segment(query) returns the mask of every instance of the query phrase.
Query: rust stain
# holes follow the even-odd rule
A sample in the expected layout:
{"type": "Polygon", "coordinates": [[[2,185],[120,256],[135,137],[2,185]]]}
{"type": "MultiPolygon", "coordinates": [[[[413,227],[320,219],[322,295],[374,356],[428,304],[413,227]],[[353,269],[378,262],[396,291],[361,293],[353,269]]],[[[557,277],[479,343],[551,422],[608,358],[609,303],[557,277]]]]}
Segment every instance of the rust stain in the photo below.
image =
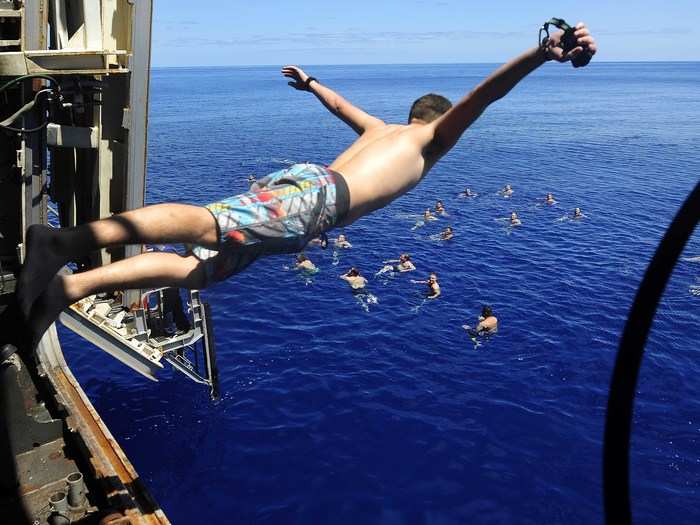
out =
{"type": "Polygon", "coordinates": [[[42,488],[43,487],[31,484],[21,484],[19,487],[19,491],[21,495],[25,495],[33,492],[38,490],[42,488]]]}

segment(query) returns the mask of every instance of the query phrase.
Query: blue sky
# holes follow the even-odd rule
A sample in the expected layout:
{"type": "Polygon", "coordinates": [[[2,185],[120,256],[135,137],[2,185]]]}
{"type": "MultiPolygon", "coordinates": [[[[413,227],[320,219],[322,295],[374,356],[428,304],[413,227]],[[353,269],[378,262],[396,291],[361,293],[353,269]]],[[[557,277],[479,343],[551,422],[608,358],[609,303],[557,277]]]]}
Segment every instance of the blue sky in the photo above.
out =
{"type": "Polygon", "coordinates": [[[597,60],[604,61],[700,60],[700,0],[573,1],[565,0],[558,2],[437,0],[357,0],[343,1],[321,0],[273,1],[209,0],[201,3],[188,0],[155,0],[153,31],[153,66],[231,65],[334,64],[500,62],[536,43],[538,26],[552,16],[564,17],[571,24],[583,19],[598,39],[600,50],[597,60]]]}

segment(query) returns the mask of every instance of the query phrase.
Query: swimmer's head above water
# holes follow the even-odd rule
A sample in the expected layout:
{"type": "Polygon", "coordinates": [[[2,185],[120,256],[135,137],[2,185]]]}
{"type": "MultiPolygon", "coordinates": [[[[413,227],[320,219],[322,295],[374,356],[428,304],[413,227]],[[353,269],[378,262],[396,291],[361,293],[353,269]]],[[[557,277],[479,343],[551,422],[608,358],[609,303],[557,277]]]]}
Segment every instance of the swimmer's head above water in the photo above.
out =
{"type": "Polygon", "coordinates": [[[482,311],[481,316],[485,319],[491,317],[493,314],[492,308],[487,305],[482,306],[482,311]]]}
{"type": "Polygon", "coordinates": [[[355,277],[360,275],[360,274],[359,270],[355,267],[352,267],[346,274],[346,276],[351,277],[355,277]]]}

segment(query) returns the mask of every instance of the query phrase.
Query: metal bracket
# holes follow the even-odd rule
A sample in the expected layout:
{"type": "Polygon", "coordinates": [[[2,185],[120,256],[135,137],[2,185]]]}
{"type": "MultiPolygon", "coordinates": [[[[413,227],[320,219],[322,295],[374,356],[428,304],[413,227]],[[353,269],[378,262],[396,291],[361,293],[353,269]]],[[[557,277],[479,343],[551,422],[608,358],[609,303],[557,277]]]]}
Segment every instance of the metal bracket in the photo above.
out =
{"type": "Polygon", "coordinates": [[[69,126],[52,123],[47,125],[47,144],[50,146],[74,148],[82,148],[95,149],[99,146],[98,127],[81,127],[69,126]]]}

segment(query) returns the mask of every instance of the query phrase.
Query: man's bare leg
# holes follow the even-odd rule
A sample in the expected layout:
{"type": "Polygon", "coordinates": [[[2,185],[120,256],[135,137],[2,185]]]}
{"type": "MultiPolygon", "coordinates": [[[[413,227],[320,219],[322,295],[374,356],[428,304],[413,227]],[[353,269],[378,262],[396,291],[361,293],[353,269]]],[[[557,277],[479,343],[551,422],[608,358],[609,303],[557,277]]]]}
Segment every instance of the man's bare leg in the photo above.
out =
{"type": "Polygon", "coordinates": [[[108,218],[71,228],[56,229],[34,224],[29,228],[27,234],[26,260],[19,279],[19,302],[22,313],[28,318],[34,301],[44,291],[59,269],[69,261],[95,250],[118,245],[152,243],[188,243],[204,245],[209,248],[217,248],[217,228],[213,216],[203,207],[180,204],[159,204],[130,211],[108,218]]]}
{"type": "Polygon", "coordinates": [[[174,253],[146,253],[85,272],[71,275],[55,275],[46,288],[34,302],[28,321],[32,336],[33,344],[37,343],[45,331],[55,320],[62,310],[78,300],[90,295],[103,292],[110,292],[123,289],[164,287],[201,288],[205,286],[206,278],[203,264],[193,256],[184,257],[174,253]]]}

